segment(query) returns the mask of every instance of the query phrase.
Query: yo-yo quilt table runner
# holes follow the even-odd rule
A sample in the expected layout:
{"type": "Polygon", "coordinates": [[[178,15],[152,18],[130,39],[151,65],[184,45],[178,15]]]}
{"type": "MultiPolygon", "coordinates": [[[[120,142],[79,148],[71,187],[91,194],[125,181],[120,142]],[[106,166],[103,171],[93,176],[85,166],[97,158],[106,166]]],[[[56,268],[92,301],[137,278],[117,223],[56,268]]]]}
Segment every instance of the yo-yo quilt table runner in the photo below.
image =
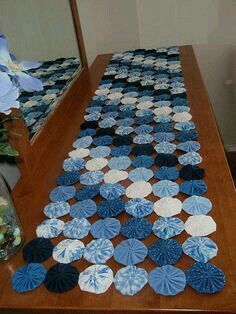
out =
{"type": "Polygon", "coordinates": [[[56,179],[57,186],[50,192],[48,204],[42,209],[46,218],[37,226],[35,239],[26,244],[23,250],[23,257],[26,265],[17,270],[12,278],[13,288],[18,292],[25,292],[33,290],[43,283],[46,289],[55,292],[63,292],[73,288],[96,294],[105,293],[112,284],[116,287],[117,292],[131,297],[149,285],[158,295],[171,296],[183,293],[187,285],[199,293],[212,294],[220,291],[225,285],[225,276],[222,270],[210,261],[218,254],[217,244],[211,238],[211,234],[217,231],[216,223],[211,216],[214,206],[206,196],[207,186],[204,180],[205,171],[201,167],[201,144],[197,141],[198,135],[188,102],[181,66],[178,46],[147,50],[141,49],[114,54],[109,63],[85,115],[73,147],[63,163],[63,169],[56,179]],[[191,266],[184,270],[175,265],[185,256],[192,261],[191,266]],[[47,270],[42,262],[51,257],[56,264],[47,270]],[[74,263],[82,259],[87,262],[88,267],[81,269],[74,263]],[[110,259],[119,266],[117,272],[108,266],[110,259]],[[138,264],[145,265],[148,258],[154,267],[146,269],[138,264]],[[185,241],[178,240],[183,232],[187,236],[185,241]],[[185,212],[185,220],[180,219],[181,212],[185,212]]]}

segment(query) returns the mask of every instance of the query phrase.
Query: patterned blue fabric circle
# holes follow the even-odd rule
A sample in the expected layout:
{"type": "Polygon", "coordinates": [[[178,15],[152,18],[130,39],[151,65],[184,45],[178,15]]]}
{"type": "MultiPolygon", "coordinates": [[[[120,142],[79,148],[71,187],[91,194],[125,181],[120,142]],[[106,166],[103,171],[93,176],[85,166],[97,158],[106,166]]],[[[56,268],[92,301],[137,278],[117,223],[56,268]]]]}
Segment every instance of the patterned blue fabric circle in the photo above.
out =
{"type": "Polygon", "coordinates": [[[152,213],[154,208],[153,203],[150,201],[145,199],[139,198],[135,198],[125,203],[125,211],[129,214],[136,218],[141,218],[146,216],[152,213]]]}
{"type": "Polygon", "coordinates": [[[79,240],[75,239],[67,239],[63,240],[54,247],[53,252],[53,259],[58,262],[60,263],[67,264],[73,262],[73,261],[81,259],[83,254],[84,248],[84,244],[79,240]]]}
{"type": "Polygon", "coordinates": [[[121,225],[119,221],[120,220],[118,220],[114,218],[104,218],[106,219],[102,219],[98,220],[92,224],[90,231],[93,237],[96,238],[100,238],[111,239],[118,235],[120,232],[121,225]]]}
{"type": "Polygon", "coordinates": [[[85,162],[84,159],[80,158],[67,158],[69,159],[65,159],[63,163],[63,168],[64,170],[69,172],[70,171],[78,171],[82,170],[85,166],[85,162]]]}
{"type": "Polygon", "coordinates": [[[200,163],[201,163],[202,159],[200,155],[196,152],[193,151],[189,152],[178,157],[178,160],[180,164],[185,165],[196,165],[200,163]]]}
{"type": "Polygon", "coordinates": [[[200,262],[206,263],[211,259],[217,255],[218,249],[218,248],[214,241],[213,242],[210,238],[206,237],[196,236],[198,237],[190,237],[184,242],[182,246],[183,250],[184,253],[192,258],[197,261],[200,262]]]}
{"type": "Polygon", "coordinates": [[[188,142],[184,142],[177,145],[177,149],[181,151],[188,152],[195,152],[199,150],[201,146],[200,145],[197,141],[186,141],[188,142]]]}
{"type": "Polygon", "coordinates": [[[44,213],[47,217],[52,218],[56,218],[61,217],[68,214],[70,210],[70,206],[67,202],[61,201],[60,202],[50,203],[44,207],[44,213]]]}
{"type": "Polygon", "coordinates": [[[92,216],[96,213],[97,209],[97,206],[95,202],[90,199],[88,199],[80,202],[78,202],[72,205],[70,209],[70,216],[74,218],[87,218],[92,216]]]}
{"type": "Polygon", "coordinates": [[[189,214],[190,215],[202,215],[200,214],[206,215],[208,214],[212,207],[212,205],[211,201],[207,198],[200,196],[198,196],[194,195],[184,200],[183,205],[183,210],[189,214]]]}
{"type": "Polygon", "coordinates": [[[145,286],[148,281],[148,274],[145,269],[139,268],[130,265],[120,269],[116,274],[114,278],[114,284],[117,290],[118,290],[124,295],[132,296],[136,294],[145,286]]]}
{"type": "Polygon", "coordinates": [[[152,157],[145,155],[141,155],[139,156],[138,156],[134,159],[132,161],[132,166],[136,168],[142,167],[146,168],[150,168],[154,163],[154,161],[152,157]]]}
{"type": "Polygon", "coordinates": [[[175,167],[168,167],[164,166],[162,167],[161,167],[154,172],[154,176],[156,179],[163,180],[177,180],[179,177],[179,170],[175,167]]]}
{"type": "Polygon", "coordinates": [[[83,256],[88,262],[96,264],[103,264],[112,257],[114,252],[114,248],[112,243],[110,240],[101,238],[96,240],[92,240],[85,248],[84,253],[83,251],[83,256]]]}
{"type": "Polygon", "coordinates": [[[94,139],[90,136],[87,136],[80,138],[75,141],[72,146],[75,148],[86,148],[90,146],[93,140],[94,139]]]}
{"type": "Polygon", "coordinates": [[[151,234],[152,230],[152,225],[149,221],[144,218],[131,218],[125,222],[121,227],[121,234],[126,237],[129,238],[142,239],[146,238],[151,234]]]}
{"type": "Polygon", "coordinates": [[[160,142],[170,142],[175,140],[175,135],[173,133],[167,132],[159,132],[155,134],[154,135],[154,140],[159,143],[160,142]]]}
{"type": "Polygon", "coordinates": [[[155,196],[159,196],[160,198],[174,196],[178,194],[179,192],[179,188],[178,184],[169,180],[162,180],[157,183],[153,185],[153,193],[155,196]]]}
{"type": "Polygon", "coordinates": [[[170,154],[174,153],[176,149],[176,145],[165,141],[164,141],[162,142],[161,142],[154,147],[157,153],[170,154]]]}
{"type": "Polygon", "coordinates": [[[12,285],[14,289],[15,290],[20,293],[25,292],[31,291],[38,287],[43,281],[45,279],[46,271],[45,267],[41,264],[37,263],[31,263],[18,269],[14,274],[12,278],[12,285]]]}
{"type": "Polygon", "coordinates": [[[153,243],[148,249],[148,254],[151,259],[159,266],[161,266],[171,264],[175,264],[179,260],[182,255],[182,248],[180,244],[175,240],[171,239],[167,239],[167,240],[160,239],[153,243]]]}
{"type": "Polygon", "coordinates": [[[97,184],[95,185],[89,185],[77,190],[76,189],[75,198],[82,201],[83,200],[92,199],[94,197],[99,194],[99,185],[97,184]]]}
{"type": "Polygon", "coordinates": [[[94,185],[98,184],[103,180],[104,174],[102,171],[90,171],[81,175],[80,179],[80,183],[86,185],[94,185]]]}
{"type": "Polygon", "coordinates": [[[106,146],[100,146],[96,147],[92,149],[91,149],[90,153],[90,157],[95,158],[104,158],[110,155],[111,151],[111,148],[106,146]]]}
{"type": "Polygon", "coordinates": [[[179,132],[176,136],[176,140],[180,142],[192,141],[193,140],[197,138],[198,136],[198,132],[194,130],[189,130],[191,131],[185,131],[179,132]]]}
{"type": "Polygon", "coordinates": [[[191,121],[188,121],[184,122],[179,122],[175,124],[174,128],[179,131],[187,131],[194,130],[195,128],[195,124],[191,121]]]}
{"type": "Polygon", "coordinates": [[[140,167],[130,171],[128,177],[132,182],[142,181],[146,181],[146,182],[150,180],[153,176],[153,171],[149,169],[142,167],[140,167]]]}
{"type": "Polygon", "coordinates": [[[74,197],[76,189],[72,186],[60,186],[55,188],[54,188],[50,193],[49,197],[52,202],[66,201],[74,197]]]}
{"type": "Polygon", "coordinates": [[[68,238],[72,238],[81,239],[88,235],[90,228],[91,225],[87,219],[83,218],[77,219],[79,218],[75,218],[65,223],[65,225],[63,231],[64,236],[68,238]]]}
{"type": "Polygon", "coordinates": [[[118,215],[125,210],[125,203],[122,199],[118,198],[114,198],[116,199],[109,200],[105,200],[98,204],[97,211],[99,216],[103,218],[112,217],[114,217],[118,215]]]}
{"type": "Polygon", "coordinates": [[[110,169],[124,170],[128,168],[131,164],[131,161],[129,157],[125,156],[121,156],[119,157],[113,157],[109,160],[108,165],[110,169]]]}
{"type": "Polygon", "coordinates": [[[173,127],[172,123],[161,123],[156,125],[155,124],[154,131],[154,132],[158,133],[159,132],[172,132],[174,129],[174,125],[173,127]]]}
{"type": "Polygon", "coordinates": [[[112,184],[110,183],[104,183],[100,188],[100,195],[104,198],[108,200],[111,200],[116,199],[125,194],[125,189],[121,184],[117,183],[112,184]]]}
{"type": "Polygon", "coordinates": [[[151,133],[153,131],[153,127],[149,125],[142,125],[138,127],[134,129],[134,130],[137,135],[143,135],[151,133]]]}
{"type": "Polygon", "coordinates": [[[136,239],[130,239],[122,241],[120,244],[119,243],[116,247],[114,253],[114,259],[119,263],[125,265],[134,265],[144,261],[147,255],[147,249],[145,245],[140,241],[136,239]]]}
{"type": "Polygon", "coordinates": [[[164,265],[164,266],[156,268],[149,273],[149,283],[150,285],[156,293],[167,296],[173,296],[181,292],[185,289],[186,283],[186,279],[185,275],[183,271],[171,265],[164,265]]]}
{"type": "Polygon", "coordinates": [[[168,239],[173,237],[183,232],[184,230],[184,223],[181,219],[174,217],[162,217],[160,218],[154,222],[153,227],[153,233],[158,237],[162,239],[168,239]]]}
{"type": "Polygon", "coordinates": [[[191,180],[190,181],[186,181],[180,184],[179,187],[179,191],[182,193],[189,195],[195,195],[200,196],[204,194],[207,190],[207,187],[203,180],[191,180]]]}
{"type": "Polygon", "coordinates": [[[217,292],[223,289],[225,285],[225,276],[222,270],[214,265],[213,264],[198,262],[194,264],[187,270],[186,274],[187,284],[197,291],[197,292],[202,293],[212,294],[217,292]]]}

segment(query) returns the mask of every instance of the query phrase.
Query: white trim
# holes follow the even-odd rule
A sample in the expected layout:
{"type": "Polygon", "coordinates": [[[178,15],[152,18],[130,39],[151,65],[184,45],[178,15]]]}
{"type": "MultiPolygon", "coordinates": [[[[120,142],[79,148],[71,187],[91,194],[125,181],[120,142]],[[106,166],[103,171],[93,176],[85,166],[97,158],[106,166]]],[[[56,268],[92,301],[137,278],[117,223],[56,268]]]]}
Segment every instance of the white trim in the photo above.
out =
{"type": "Polygon", "coordinates": [[[236,144],[233,144],[229,145],[225,145],[225,150],[228,152],[236,152],[236,144]]]}

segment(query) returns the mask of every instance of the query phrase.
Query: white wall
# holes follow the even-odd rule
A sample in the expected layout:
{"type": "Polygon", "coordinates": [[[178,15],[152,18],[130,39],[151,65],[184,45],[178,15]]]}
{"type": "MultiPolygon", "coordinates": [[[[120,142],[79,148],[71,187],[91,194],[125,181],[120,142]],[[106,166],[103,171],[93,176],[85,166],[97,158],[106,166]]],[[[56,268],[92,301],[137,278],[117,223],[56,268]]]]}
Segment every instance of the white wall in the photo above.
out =
{"type": "Polygon", "coordinates": [[[3,33],[7,37],[11,51],[15,54],[18,59],[46,60],[53,59],[57,57],[63,57],[78,56],[78,48],[69,4],[69,0],[0,0],[0,33],[3,33]]]}
{"type": "Polygon", "coordinates": [[[157,47],[176,44],[180,45],[189,44],[193,45],[198,61],[213,107],[225,147],[236,146],[236,133],[235,129],[236,119],[236,100],[233,96],[236,85],[226,85],[234,78],[236,84],[236,65],[234,74],[232,69],[236,54],[233,57],[233,45],[236,45],[236,0],[230,0],[118,0],[77,0],[87,54],[90,65],[97,54],[119,51],[139,47],[144,48],[157,47]]]}

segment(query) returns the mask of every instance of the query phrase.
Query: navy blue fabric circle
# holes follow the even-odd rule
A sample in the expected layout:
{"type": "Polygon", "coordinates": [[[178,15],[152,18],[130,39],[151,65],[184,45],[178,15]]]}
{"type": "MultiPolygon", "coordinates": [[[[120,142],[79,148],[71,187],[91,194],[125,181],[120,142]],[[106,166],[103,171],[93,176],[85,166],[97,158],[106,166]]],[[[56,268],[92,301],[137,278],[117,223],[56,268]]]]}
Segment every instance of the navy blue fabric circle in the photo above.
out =
{"type": "Polygon", "coordinates": [[[18,269],[14,274],[12,278],[12,285],[15,290],[20,293],[31,291],[38,287],[43,281],[45,277],[46,271],[45,267],[41,264],[37,263],[31,263],[18,269]]]}
{"type": "Polygon", "coordinates": [[[101,136],[109,135],[111,136],[115,134],[115,129],[112,127],[106,127],[108,128],[104,128],[98,129],[96,134],[98,137],[101,136]]]}
{"type": "Polygon", "coordinates": [[[225,284],[225,276],[222,270],[214,265],[209,263],[198,262],[194,264],[187,270],[186,274],[187,284],[200,293],[203,293],[212,294],[217,292],[224,288],[225,284]]]}
{"type": "Polygon", "coordinates": [[[97,185],[89,185],[80,189],[76,190],[75,197],[78,201],[79,200],[83,201],[81,200],[91,199],[97,195],[99,194],[99,188],[100,188],[99,184],[95,184],[97,185]]]}
{"type": "Polygon", "coordinates": [[[132,137],[128,135],[123,135],[125,136],[117,136],[115,139],[114,137],[113,144],[116,146],[131,145],[133,142],[132,137]]]}
{"type": "Polygon", "coordinates": [[[151,234],[152,230],[152,225],[149,221],[144,218],[130,218],[129,220],[124,223],[121,227],[121,234],[126,237],[129,238],[143,239],[146,238],[151,234]]]}
{"type": "Polygon", "coordinates": [[[190,180],[184,182],[179,185],[179,191],[187,195],[195,195],[200,196],[204,194],[207,190],[207,186],[204,181],[200,180],[190,180]]]}
{"type": "Polygon", "coordinates": [[[120,111],[118,115],[119,117],[119,118],[123,119],[126,118],[134,118],[135,116],[135,112],[131,110],[127,110],[125,111],[120,111]]]}
{"type": "Polygon", "coordinates": [[[191,131],[187,131],[179,132],[176,136],[176,140],[180,142],[192,141],[193,140],[197,138],[198,136],[198,132],[195,130],[189,130],[191,131]]]}
{"type": "Polygon", "coordinates": [[[80,175],[79,171],[66,171],[62,173],[56,178],[56,184],[59,185],[66,185],[66,186],[75,184],[75,183],[79,182],[80,178],[80,175]]]}
{"type": "Polygon", "coordinates": [[[110,112],[118,111],[119,107],[118,109],[118,106],[114,105],[107,105],[102,107],[102,111],[105,113],[110,112]]]}
{"type": "Polygon", "coordinates": [[[34,239],[29,242],[24,246],[23,251],[23,260],[29,263],[39,263],[43,262],[52,256],[53,248],[54,247],[50,239],[43,238],[39,237],[39,238],[34,239]]]}
{"type": "Polygon", "coordinates": [[[149,124],[153,122],[153,117],[151,116],[145,116],[143,117],[136,117],[134,120],[135,124],[138,125],[149,124]]]}
{"type": "Polygon", "coordinates": [[[177,180],[179,177],[179,170],[175,167],[170,167],[162,166],[154,172],[154,178],[161,180],[177,180]]]}
{"type": "Polygon", "coordinates": [[[84,130],[89,128],[92,129],[96,129],[98,126],[98,122],[96,121],[87,121],[85,122],[80,125],[81,130],[84,130]]]}
{"type": "Polygon", "coordinates": [[[181,178],[185,179],[186,180],[195,180],[202,179],[204,176],[204,169],[197,167],[199,166],[193,165],[195,166],[190,165],[186,165],[181,168],[179,173],[181,178]]]}
{"type": "Polygon", "coordinates": [[[78,137],[92,136],[96,135],[96,131],[95,129],[87,128],[89,129],[82,130],[78,132],[78,137]]]}
{"type": "Polygon", "coordinates": [[[178,163],[178,158],[174,155],[170,154],[166,154],[161,153],[157,154],[157,155],[155,159],[155,163],[161,167],[164,166],[169,167],[173,167],[177,165],[178,163]]]}
{"type": "Polygon", "coordinates": [[[78,284],[78,280],[79,274],[77,270],[74,266],[65,264],[58,263],[51,267],[48,271],[45,278],[44,283],[45,286],[49,291],[54,292],[61,293],[69,290],[73,288],[78,284]]]}
{"type": "Polygon", "coordinates": [[[123,156],[127,156],[131,153],[132,149],[132,147],[128,145],[121,145],[123,146],[113,147],[111,149],[111,156],[116,157],[123,156]]]}
{"type": "Polygon", "coordinates": [[[117,199],[109,200],[105,200],[100,203],[97,208],[97,212],[100,217],[105,218],[110,217],[114,217],[118,215],[125,210],[125,201],[119,198],[115,198],[117,199]]]}
{"type": "Polygon", "coordinates": [[[182,247],[176,240],[170,239],[165,240],[161,239],[153,243],[148,249],[148,254],[151,259],[159,266],[161,266],[169,264],[175,264],[179,260],[182,255],[182,247]]]}
{"type": "Polygon", "coordinates": [[[150,144],[136,144],[133,149],[133,152],[135,156],[148,155],[150,155],[155,152],[154,147],[150,144]]]}
{"type": "Polygon", "coordinates": [[[108,135],[103,135],[105,136],[100,136],[93,140],[92,144],[96,146],[100,146],[109,145],[111,144],[113,139],[112,138],[112,137],[108,135]]]}
{"type": "Polygon", "coordinates": [[[174,129],[174,125],[173,127],[172,123],[168,122],[169,123],[160,123],[154,126],[154,131],[155,133],[162,132],[172,132],[174,129]]]}
{"type": "Polygon", "coordinates": [[[154,161],[152,157],[145,155],[142,155],[138,156],[134,159],[132,161],[132,166],[136,168],[142,167],[149,168],[154,164],[154,161]]]}

